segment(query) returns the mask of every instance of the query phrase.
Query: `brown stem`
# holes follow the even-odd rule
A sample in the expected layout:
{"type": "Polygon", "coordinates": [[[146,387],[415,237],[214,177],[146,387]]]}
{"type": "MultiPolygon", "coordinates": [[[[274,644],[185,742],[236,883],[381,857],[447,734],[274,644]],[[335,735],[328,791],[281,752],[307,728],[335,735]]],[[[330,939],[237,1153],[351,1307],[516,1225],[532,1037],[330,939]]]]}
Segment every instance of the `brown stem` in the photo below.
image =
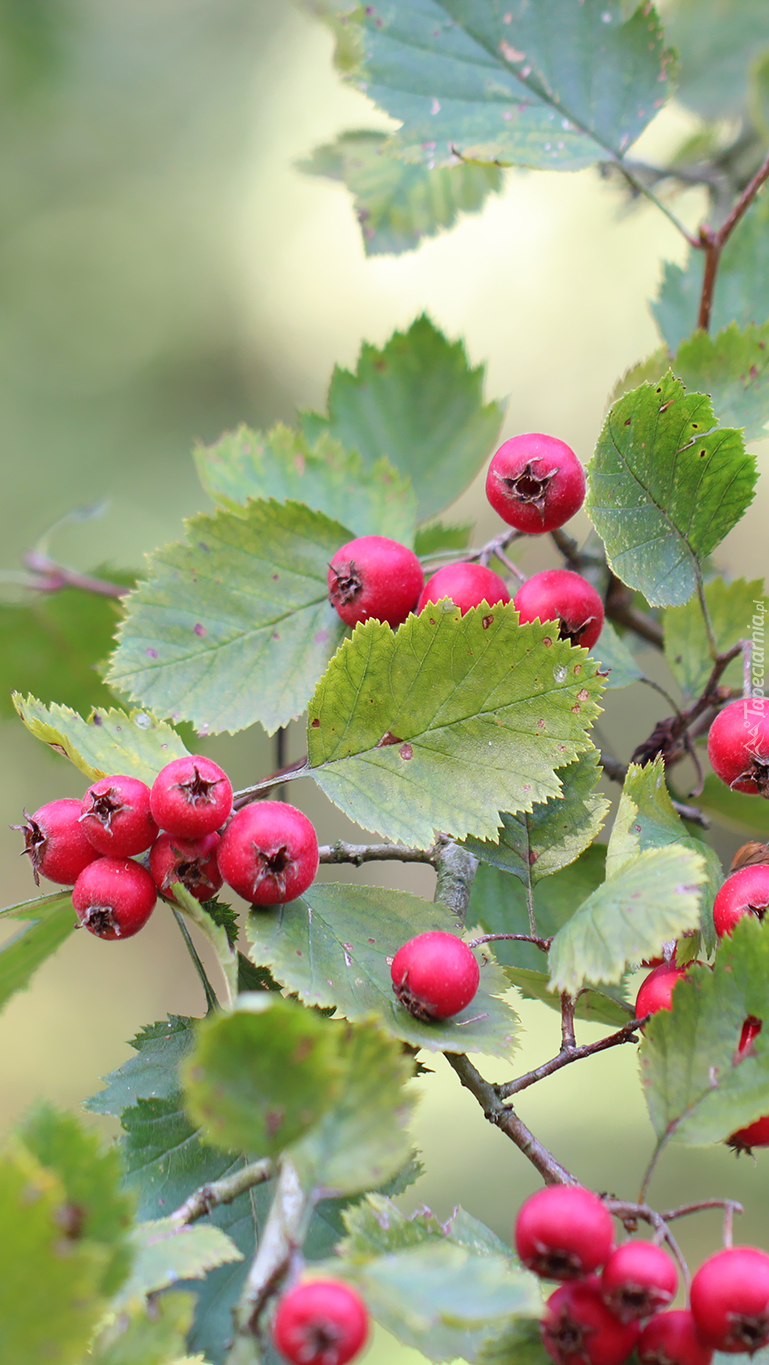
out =
{"type": "Polygon", "coordinates": [[[714,1208],[723,1208],[732,1207],[734,1212],[742,1214],[744,1210],[742,1205],[736,1201],[720,1199],[711,1199],[698,1201],[661,1212],[660,1216],[664,1221],[669,1222],[693,1213],[714,1208]]]}
{"type": "Polygon", "coordinates": [[[699,237],[694,244],[705,251],[705,266],[701,293],[697,327],[708,330],[710,323],[714,288],[723,248],[737,225],[769,177],[769,154],[737,200],[721,227],[715,233],[704,224],[700,229],[699,237]]]}
{"type": "Polygon", "coordinates": [[[636,1032],[645,1020],[633,1019],[616,1032],[592,1043],[562,1050],[556,1057],[512,1081],[493,1087],[500,1100],[507,1099],[570,1064],[607,1049],[628,1042],[637,1042],[636,1032]]]}
{"type": "Polygon", "coordinates": [[[664,648],[664,632],[658,622],[635,607],[633,603],[633,594],[614,573],[610,575],[604,601],[606,617],[611,620],[630,629],[660,650],[664,648]]]}
{"type": "Polygon", "coordinates": [[[307,775],[310,771],[307,756],[300,759],[271,774],[253,785],[235,792],[233,796],[233,809],[238,810],[244,806],[267,795],[269,791],[287,781],[307,775]]]}
{"type": "Polygon", "coordinates": [[[437,879],[434,901],[443,903],[452,911],[460,925],[464,925],[473,881],[478,865],[478,859],[466,850],[449,839],[441,837],[433,850],[433,861],[437,871],[437,879]]]}
{"type": "Polygon", "coordinates": [[[368,861],[385,861],[418,862],[434,865],[436,860],[436,851],[434,846],[429,849],[420,849],[398,844],[352,844],[339,840],[332,845],[319,847],[319,858],[321,863],[331,864],[350,863],[357,867],[368,861]]]}
{"type": "Polygon", "coordinates": [[[504,940],[528,942],[538,947],[542,952],[547,953],[552,943],[552,935],[548,938],[541,938],[532,934],[507,933],[499,934],[492,933],[479,936],[470,942],[468,946],[472,948],[480,946],[484,943],[504,940]]]}
{"type": "Polygon", "coordinates": [[[38,577],[33,585],[36,590],[49,592],[59,590],[65,587],[74,587],[100,595],[121,598],[125,596],[131,591],[131,587],[78,572],[54,561],[40,551],[30,550],[24,556],[23,563],[38,577]]]}
{"type": "Polygon", "coordinates": [[[214,1208],[231,1202],[255,1186],[271,1179],[274,1173],[273,1162],[265,1158],[243,1167],[229,1176],[202,1186],[191,1195],[170,1217],[178,1222],[183,1225],[189,1224],[209,1214],[214,1208]]]}
{"type": "Polygon", "coordinates": [[[566,1054],[571,1054],[577,1050],[576,1043],[574,1022],[575,1006],[576,1002],[574,998],[565,991],[561,995],[561,1053],[566,1054]]]}

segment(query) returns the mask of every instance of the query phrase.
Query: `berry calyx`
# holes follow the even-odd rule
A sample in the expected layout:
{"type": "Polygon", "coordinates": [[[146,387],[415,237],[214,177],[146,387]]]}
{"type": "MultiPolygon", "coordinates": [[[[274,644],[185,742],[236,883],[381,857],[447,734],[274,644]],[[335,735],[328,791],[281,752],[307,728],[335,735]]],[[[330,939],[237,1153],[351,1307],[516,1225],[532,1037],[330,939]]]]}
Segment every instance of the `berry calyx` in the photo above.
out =
{"type": "Polygon", "coordinates": [[[352,626],[372,618],[385,622],[394,628],[403,623],[415,608],[424,584],[424,574],[419,560],[412,550],[398,542],[382,536],[371,535],[358,538],[340,547],[331,560],[327,578],[330,601],[345,624],[352,626]]]}
{"type": "Polygon", "coordinates": [[[468,563],[448,564],[440,569],[428,580],[417,604],[416,612],[421,612],[428,603],[436,603],[445,598],[450,598],[460,609],[462,614],[486,601],[489,606],[510,602],[510,595],[502,578],[492,570],[480,564],[468,563]]]}
{"type": "Polygon", "coordinates": [[[656,1315],[642,1330],[637,1346],[637,1353],[641,1365],[710,1365],[714,1349],[707,1345],[699,1335],[693,1316],[688,1310],[671,1310],[656,1315]]]}
{"type": "Polygon", "coordinates": [[[89,841],[102,856],[128,857],[148,849],[159,832],[150,810],[150,789],[144,782],[127,775],[115,775],[102,778],[87,790],[81,804],[80,824],[89,841]]]}
{"type": "Polygon", "coordinates": [[[730,935],[739,919],[750,914],[763,921],[769,902],[769,864],[754,864],[742,868],[727,878],[716,895],[713,907],[713,922],[719,938],[730,935]]]}
{"type": "Polygon", "coordinates": [[[391,963],[391,977],[396,998],[414,1017],[424,1021],[448,1018],[462,1011],[472,1000],[478,988],[480,975],[478,963],[471,949],[456,935],[442,931],[429,931],[413,938],[399,948],[391,963]]]}
{"type": "Polygon", "coordinates": [[[161,829],[184,838],[199,838],[220,828],[229,816],[232,808],[232,788],[226,773],[212,760],[203,756],[189,755],[172,761],[161,770],[151,788],[150,802],[153,818],[161,829]]]}
{"type": "Polygon", "coordinates": [[[150,873],[138,863],[130,859],[103,857],[91,863],[78,877],[72,892],[73,905],[80,923],[92,933],[105,940],[125,939],[136,934],[148,920],[156,903],[156,888],[150,873]]]}
{"type": "Polygon", "coordinates": [[[489,502],[506,523],[527,534],[541,534],[559,528],[579,510],[585,498],[585,470],[573,451],[563,440],[541,433],[525,433],[506,440],[494,455],[487,474],[486,493],[489,502]]]}
{"type": "Polygon", "coordinates": [[[712,723],[708,736],[708,756],[714,771],[733,790],[769,797],[769,707],[764,697],[735,701],[724,707],[712,723]]]}
{"type": "Polygon", "coordinates": [[[290,1289],[280,1298],[272,1329],[274,1343],[280,1353],[293,1365],[344,1365],[362,1350],[368,1336],[369,1322],[365,1305],[355,1290],[342,1281],[330,1279],[303,1282],[290,1289]]]}
{"type": "Polygon", "coordinates": [[[41,875],[54,882],[64,885],[73,885],[85,867],[100,855],[86,837],[79,823],[81,802],[73,798],[61,798],[40,806],[31,816],[24,810],[25,824],[10,826],[25,833],[25,847],[21,854],[29,856],[36,886],[41,875]]]}
{"type": "Polygon", "coordinates": [[[559,1281],[576,1280],[601,1267],[610,1255],[614,1241],[614,1228],[612,1218],[602,1201],[592,1191],[580,1186],[552,1185],[538,1191],[525,1201],[518,1213],[515,1229],[515,1244],[521,1263],[540,1277],[559,1281]]]}
{"type": "Polygon", "coordinates": [[[558,622],[558,633],[560,638],[589,649],[595,644],[603,627],[604,615],[603,603],[600,596],[590,583],[580,575],[568,570],[547,570],[533,575],[522,584],[515,596],[514,605],[519,614],[521,624],[539,620],[543,622],[554,620],[558,622]]]}
{"type": "Polygon", "coordinates": [[[158,891],[166,893],[174,882],[180,882],[192,896],[201,901],[209,900],[222,885],[223,878],[218,866],[217,855],[220,837],[215,831],[196,840],[186,840],[168,833],[161,833],[151,848],[149,858],[149,870],[158,891]]]}
{"type": "Polygon", "coordinates": [[[690,1301],[691,1311],[699,1332],[709,1344],[719,1350],[731,1353],[754,1352],[769,1342],[769,1254],[752,1246],[738,1246],[721,1250],[702,1264],[692,1279],[690,1301]]]}
{"type": "Polygon", "coordinates": [[[673,991],[678,981],[687,976],[687,968],[678,967],[673,963],[664,962],[652,970],[644,980],[637,995],[635,1009],[635,1017],[639,1019],[663,1009],[671,1010],[673,1002],[673,991]]]}
{"type": "Polygon", "coordinates": [[[316,874],[319,861],[317,835],[311,822],[301,811],[287,803],[264,800],[244,807],[236,813],[222,836],[217,855],[219,869],[225,882],[251,904],[261,906],[284,903],[301,895],[311,884],[316,874]]]}
{"type": "Polygon", "coordinates": [[[557,1365],[622,1365],[634,1348],[640,1332],[638,1323],[622,1324],[611,1312],[601,1297],[598,1278],[592,1277],[560,1285],[547,1300],[541,1330],[544,1348],[557,1365]]]}
{"type": "Polygon", "coordinates": [[[601,1292],[606,1304],[620,1321],[629,1322],[649,1317],[669,1304],[677,1290],[678,1276],[675,1264],[662,1248],[653,1242],[639,1240],[624,1242],[612,1252],[605,1263],[601,1277],[601,1292]]]}

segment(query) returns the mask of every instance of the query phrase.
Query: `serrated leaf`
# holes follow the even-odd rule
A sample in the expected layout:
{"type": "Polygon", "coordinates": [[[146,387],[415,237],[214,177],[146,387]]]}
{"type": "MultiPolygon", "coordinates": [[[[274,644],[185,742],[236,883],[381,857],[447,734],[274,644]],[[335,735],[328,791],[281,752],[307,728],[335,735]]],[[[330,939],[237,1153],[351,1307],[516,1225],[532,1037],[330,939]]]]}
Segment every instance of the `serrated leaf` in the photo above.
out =
{"type": "Polygon", "coordinates": [[[134,1255],[131,1272],[113,1301],[113,1308],[119,1309],[128,1305],[132,1299],[164,1289],[184,1279],[197,1279],[221,1265],[242,1260],[242,1253],[222,1230],[206,1222],[181,1225],[175,1220],[168,1218],[138,1224],[131,1230],[130,1240],[134,1255]]]}
{"type": "Polygon", "coordinates": [[[417,530],[414,543],[415,553],[420,557],[428,559],[435,555],[447,550],[460,552],[466,549],[472,528],[471,524],[453,525],[438,520],[422,526],[417,530]]]}
{"type": "Polygon", "coordinates": [[[412,481],[417,496],[419,520],[432,517],[462,494],[492,450],[500,430],[505,408],[498,403],[483,404],[484,366],[470,368],[462,342],[451,343],[424,314],[405,332],[396,331],[382,349],[363,344],[355,373],[335,367],[328,393],[328,416],[306,412],[301,418],[304,434],[313,442],[323,431],[339,440],[346,449],[358,449],[369,468],[385,457],[412,481]]]}
{"type": "Polygon", "coordinates": [[[27,922],[15,934],[0,945],[0,1009],[18,991],[27,987],[36,971],[61,945],[69,936],[76,924],[70,890],[54,893],[1,911],[0,916],[22,919],[27,922]]]}
{"type": "Polygon", "coordinates": [[[689,600],[697,587],[697,561],[712,551],[740,518],[751,501],[756,477],[755,460],[744,451],[742,437],[736,429],[718,428],[708,396],[685,392],[683,384],[670,373],[656,386],[646,383],[617,401],[610,410],[589,468],[586,509],[605,544],[610,565],[625,584],[641,591],[652,606],[680,605],[689,600]]]}
{"type": "Polygon", "coordinates": [[[460,1207],[456,1207],[451,1217],[443,1225],[428,1208],[424,1208],[409,1215],[404,1214],[390,1198],[374,1193],[344,1212],[343,1221],[347,1234],[338,1251],[349,1262],[362,1264],[382,1254],[388,1254],[433,1241],[446,1242],[463,1247],[477,1255],[512,1257],[511,1249],[488,1227],[460,1207]]]}
{"type": "Polygon", "coordinates": [[[540,622],[520,626],[512,604],[470,609],[465,615],[447,601],[408,618],[396,633],[375,620],[358,627],[332,661],[309,706],[308,753],[311,772],[319,786],[353,820],[392,839],[428,848],[437,829],[461,839],[468,834],[494,840],[497,836],[500,809],[518,813],[559,794],[562,784],[555,772],[591,747],[586,730],[599,711],[596,701],[601,684],[586,651],[551,636],[540,622]]]}
{"type": "Polygon", "coordinates": [[[764,839],[769,835],[769,817],[763,802],[754,800],[750,795],[732,790],[713,773],[707,775],[702,792],[698,799],[699,806],[717,822],[736,833],[757,835],[764,839]]]}
{"type": "Polygon", "coordinates": [[[252,500],[298,501],[350,528],[354,537],[377,533],[411,546],[415,529],[415,497],[410,483],[384,457],[367,468],[358,452],[345,450],[338,441],[323,433],[312,446],[301,433],[279,424],[265,434],[243,426],[225,434],[212,446],[197,445],[193,455],[203,487],[217,505],[234,509],[252,500]]]}
{"type": "Polygon", "coordinates": [[[136,777],[151,785],[161,768],[174,759],[185,755],[188,751],[176,731],[143,709],[127,713],[119,709],[93,710],[87,721],[69,708],[53,703],[47,706],[32,696],[24,698],[14,692],[13,701],[19,716],[32,734],[63,754],[92,782],[108,774],[123,773],[136,777]]]}
{"type": "Polygon", "coordinates": [[[497,1336],[483,1343],[476,1357],[476,1365],[546,1365],[551,1358],[545,1350],[539,1321],[534,1319],[520,1319],[510,1324],[497,1336]]]}
{"type": "Polygon", "coordinates": [[[192,518],[187,524],[187,541],[170,545],[149,558],[149,578],[130,595],[108,679],[116,688],[164,715],[191,720],[201,732],[237,731],[259,720],[270,733],[301,713],[345,629],[328,600],[327,566],[337,549],[352,537],[348,530],[321,514],[296,503],[253,502],[245,509],[192,518]]]}
{"type": "Polygon", "coordinates": [[[652,847],[628,861],[581,905],[572,918],[556,935],[550,949],[551,988],[575,994],[584,983],[619,982],[626,966],[653,955],[661,943],[699,927],[700,888],[707,878],[704,857],[678,843],[662,847],[652,847]]]}
{"type": "Polygon", "coordinates": [[[355,212],[360,225],[366,255],[399,254],[416,248],[422,240],[452,226],[460,213],[479,210],[489,194],[499,192],[502,186],[502,169],[497,165],[465,162],[430,170],[427,166],[409,164],[392,155],[387,134],[374,130],[358,130],[341,133],[334,143],[317,147],[309,158],[297,163],[298,170],[343,182],[353,195],[355,212]]]}
{"type": "MultiPolygon", "coordinates": [[[[684,605],[668,608],[663,617],[665,653],[672,674],[681,688],[685,701],[689,702],[703,692],[713,667],[708,637],[700,603],[696,598],[684,605]]],[[[751,580],[737,579],[729,584],[719,576],[704,585],[704,593],[719,653],[724,653],[742,638],[750,637],[754,626],[763,624],[763,613],[754,619],[757,600],[762,605],[764,598],[764,585],[761,579],[751,580]]],[[[740,687],[742,679],[742,658],[739,654],[719,680],[722,684],[740,687]]]]}
{"type": "Polygon", "coordinates": [[[186,1348],[186,1337],[195,1309],[195,1295],[176,1291],[164,1295],[150,1306],[142,1301],[123,1308],[121,1312],[105,1325],[94,1342],[83,1365],[177,1365],[186,1348]]]}
{"type": "Polygon", "coordinates": [[[453,0],[395,0],[386,10],[367,10],[360,20],[365,32],[365,55],[355,74],[366,95],[403,125],[393,141],[407,160],[444,167],[460,158],[572,171],[601,160],[621,158],[665,101],[672,54],[665,50],[657,13],[644,4],[626,22],[618,0],[587,0],[576,7],[571,0],[539,0],[534,8],[523,0],[513,0],[505,7],[453,0]]]}
{"type": "Polygon", "coordinates": [[[597,643],[591,648],[591,653],[600,663],[602,670],[608,670],[608,676],[605,681],[605,685],[608,689],[625,687],[645,676],[624,640],[609,622],[605,621],[597,643]]]}
{"type": "MultiPolygon", "coordinates": [[[[622,1028],[633,1016],[632,1008],[620,999],[611,997],[610,987],[605,991],[585,987],[580,991],[574,1010],[576,1018],[607,1025],[614,1028],[622,1028]]],[[[549,988],[549,973],[522,968],[505,966],[504,972],[510,984],[516,987],[525,999],[539,1000],[560,1014],[562,1003],[561,993],[549,988]]],[[[614,990],[619,996],[621,987],[614,990]]]]}
{"type": "Polygon", "coordinates": [[[423,1022],[416,1019],[394,998],[389,962],[401,945],[419,933],[437,930],[456,933],[456,922],[446,908],[399,891],[375,887],[315,883],[303,897],[287,905],[251,912],[246,926],[253,961],[269,965],[279,980],[308,1006],[335,1007],[340,1014],[354,1022],[376,1015],[387,1033],[408,1043],[432,1051],[477,1051],[507,1057],[515,1040],[518,1021],[508,1005],[497,996],[506,986],[500,969],[492,961],[481,962],[481,985],[473,1001],[460,1013],[444,1021],[423,1022]]]}

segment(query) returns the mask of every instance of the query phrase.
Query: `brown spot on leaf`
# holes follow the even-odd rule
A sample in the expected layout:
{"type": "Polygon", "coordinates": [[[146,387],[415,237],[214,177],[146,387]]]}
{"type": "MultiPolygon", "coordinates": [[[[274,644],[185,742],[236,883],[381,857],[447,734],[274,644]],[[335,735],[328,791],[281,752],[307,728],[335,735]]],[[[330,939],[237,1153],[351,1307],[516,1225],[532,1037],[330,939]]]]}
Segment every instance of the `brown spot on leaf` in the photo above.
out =
{"type": "Polygon", "coordinates": [[[401,744],[403,743],[402,737],[399,737],[388,730],[380,739],[377,743],[375,747],[384,747],[401,744]]]}
{"type": "Polygon", "coordinates": [[[488,629],[494,620],[494,616],[491,614],[486,616],[482,619],[482,623],[483,629],[488,629]]]}
{"type": "Polygon", "coordinates": [[[320,720],[316,716],[311,722],[311,728],[318,728],[320,725],[320,720]]]}
{"type": "Polygon", "coordinates": [[[405,760],[410,760],[413,755],[413,749],[410,743],[403,743],[399,751],[400,757],[405,760]]]}
{"type": "Polygon", "coordinates": [[[577,701],[585,701],[589,699],[589,690],[583,687],[577,694],[577,701]]]}

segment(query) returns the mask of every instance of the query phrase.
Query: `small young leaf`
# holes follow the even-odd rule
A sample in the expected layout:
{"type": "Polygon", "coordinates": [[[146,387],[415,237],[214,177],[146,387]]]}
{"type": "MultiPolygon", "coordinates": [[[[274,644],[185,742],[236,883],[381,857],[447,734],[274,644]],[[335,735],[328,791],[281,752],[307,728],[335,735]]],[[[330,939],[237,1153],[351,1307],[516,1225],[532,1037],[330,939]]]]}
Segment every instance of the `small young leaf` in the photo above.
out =
{"type": "Polygon", "coordinates": [[[87,721],[67,707],[52,703],[48,707],[33,697],[23,698],[14,692],[13,699],[17,712],[30,732],[64,755],[92,782],[108,774],[121,773],[136,777],[151,785],[161,768],[174,759],[185,755],[188,751],[175,731],[143,709],[128,713],[115,709],[92,711],[87,721]]]}
{"type": "Polygon", "coordinates": [[[424,525],[417,530],[414,543],[415,553],[420,557],[427,559],[439,552],[446,551],[457,551],[458,554],[466,549],[473,526],[469,524],[456,525],[446,524],[439,520],[424,525]]]}
{"type": "Polygon", "coordinates": [[[598,640],[591,650],[591,654],[600,662],[601,670],[608,670],[608,676],[604,682],[608,689],[625,687],[644,676],[643,672],[624,640],[617,632],[608,620],[604,624],[598,640]]]}
{"type": "MultiPolygon", "coordinates": [[[[709,642],[700,604],[696,598],[684,605],[668,608],[664,615],[665,654],[672,673],[681,688],[687,703],[702,693],[714,665],[709,652],[709,642]]],[[[704,593],[719,653],[725,652],[741,638],[750,638],[756,623],[763,628],[764,612],[754,620],[757,602],[764,603],[764,585],[761,579],[749,581],[739,578],[728,584],[719,576],[704,585],[704,593]]],[[[723,685],[740,686],[742,679],[742,656],[738,655],[719,680],[723,685]]]]}
{"type": "Polygon", "coordinates": [[[19,931],[0,945],[0,1009],[18,991],[27,987],[38,968],[55,952],[74,930],[76,923],[71,897],[71,892],[67,889],[0,911],[0,915],[27,921],[19,931]]]}
{"type": "Polygon", "coordinates": [[[130,1240],[134,1255],[131,1273],[112,1302],[115,1309],[124,1308],[135,1298],[167,1288],[181,1280],[201,1278],[211,1270],[225,1264],[242,1260],[242,1253],[221,1229],[203,1221],[190,1225],[180,1225],[178,1221],[168,1218],[138,1224],[131,1231],[130,1240]]]}

